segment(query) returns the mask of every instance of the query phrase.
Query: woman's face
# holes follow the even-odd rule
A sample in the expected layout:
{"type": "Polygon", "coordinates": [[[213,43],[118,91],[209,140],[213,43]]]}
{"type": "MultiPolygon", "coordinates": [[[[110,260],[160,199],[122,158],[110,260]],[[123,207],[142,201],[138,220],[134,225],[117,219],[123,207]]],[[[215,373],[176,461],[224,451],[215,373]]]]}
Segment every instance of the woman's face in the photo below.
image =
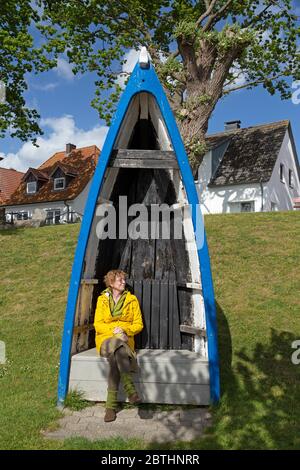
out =
{"type": "Polygon", "coordinates": [[[125,278],[123,276],[119,276],[117,275],[113,283],[111,283],[111,288],[116,291],[121,292],[123,292],[125,288],[126,282],[125,278]]]}

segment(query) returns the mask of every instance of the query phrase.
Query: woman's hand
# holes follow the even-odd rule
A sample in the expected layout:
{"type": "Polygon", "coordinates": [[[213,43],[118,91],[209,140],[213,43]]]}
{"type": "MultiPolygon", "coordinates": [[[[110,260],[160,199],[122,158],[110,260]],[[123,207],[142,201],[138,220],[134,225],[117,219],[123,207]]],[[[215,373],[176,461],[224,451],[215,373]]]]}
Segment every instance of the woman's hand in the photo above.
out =
{"type": "Polygon", "coordinates": [[[122,328],[118,327],[116,327],[113,331],[113,333],[119,337],[122,341],[127,342],[128,342],[128,337],[122,328]]]}
{"type": "Polygon", "coordinates": [[[113,331],[114,334],[120,334],[124,333],[124,330],[122,328],[118,327],[116,327],[113,331]]]}

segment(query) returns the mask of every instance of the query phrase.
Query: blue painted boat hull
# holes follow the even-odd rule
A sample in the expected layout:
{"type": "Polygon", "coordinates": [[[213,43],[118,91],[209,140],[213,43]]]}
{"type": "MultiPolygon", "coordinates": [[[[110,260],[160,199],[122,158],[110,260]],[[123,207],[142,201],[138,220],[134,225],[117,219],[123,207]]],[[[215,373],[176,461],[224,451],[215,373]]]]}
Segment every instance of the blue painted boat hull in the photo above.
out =
{"type": "Polygon", "coordinates": [[[71,357],[71,352],[77,301],[83,273],[85,258],[98,200],[103,187],[108,166],[127,112],[133,99],[140,93],[147,93],[154,98],[165,124],[172,147],[175,152],[180,174],[190,208],[193,228],[200,270],[204,306],[209,366],[211,402],[215,403],[220,399],[219,365],[217,337],[217,327],[216,310],[210,261],[203,218],[202,217],[196,188],[186,152],[171,109],[152,65],[147,68],[141,68],[139,62],[132,73],[127,86],[121,98],[102,150],[99,160],[91,185],[84,213],[73,265],[68,296],[62,342],[58,388],[58,402],[62,404],[68,391],[71,357]]]}

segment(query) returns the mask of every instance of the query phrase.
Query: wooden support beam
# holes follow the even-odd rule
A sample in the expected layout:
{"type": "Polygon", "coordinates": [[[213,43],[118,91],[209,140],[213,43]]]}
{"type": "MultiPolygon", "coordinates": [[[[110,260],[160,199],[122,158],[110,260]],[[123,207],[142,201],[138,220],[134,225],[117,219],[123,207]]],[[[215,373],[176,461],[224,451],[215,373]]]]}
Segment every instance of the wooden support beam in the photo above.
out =
{"type": "Polygon", "coordinates": [[[73,334],[85,333],[89,331],[94,329],[94,325],[92,324],[84,324],[86,325],[75,326],[73,332],[75,333],[73,334]]]}
{"type": "Polygon", "coordinates": [[[185,283],[177,282],[177,287],[179,288],[183,288],[188,289],[201,291],[202,293],[202,287],[200,283],[185,283]]]}
{"type": "Polygon", "coordinates": [[[180,325],[180,332],[202,337],[206,337],[206,333],[205,329],[198,328],[193,326],[185,325],[180,325]]]}
{"type": "Polygon", "coordinates": [[[96,285],[100,282],[99,281],[98,279],[82,279],[81,282],[82,285],[86,284],[89,285],[96,285]]]}
{"type": "Polygon", "coordinates": [[[138,168],[161,169],[178,169],[178,164],[175,155],[174,151],[148,150],[141,150],[119,149],[113,151],[112,158],[109,163],[109,166],[115,168],[138,168]]]}

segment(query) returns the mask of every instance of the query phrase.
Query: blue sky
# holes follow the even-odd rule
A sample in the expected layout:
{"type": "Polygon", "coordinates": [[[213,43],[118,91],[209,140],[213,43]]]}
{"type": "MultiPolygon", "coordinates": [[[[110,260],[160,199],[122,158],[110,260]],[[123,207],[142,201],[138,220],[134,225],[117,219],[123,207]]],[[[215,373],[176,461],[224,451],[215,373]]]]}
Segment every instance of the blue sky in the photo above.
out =
{"type": "MultiPolygon", "coordinates": [[[[34,147],[30,142],[23,143],[17,139],[6,138],[1,141],[0,154],[4,159],[0,165],[24,171],[30,166],[36,167],[57,151],[64,150],[66,143],[71,142],[78,146],[96,145],[101,149],[107,130],[104,122],[100,121],[96,111],[91,107],[90,103],[94,95],[94,86],[95,74],[87,74],[83,76],[73,76],[70,65],[64,59],[60,59],[57,69],[37,76],[31,74],[27,76],[28,88],[26,95],[27,105],[36,108],[41,116],[41,127],[45,134],[38,138],[39,148],[34,147]]],[[[219,101],[209,123],[209,134],[224,131],[224,121],[241,120],[242,127],[246,127],[289,119],[291,123],[299,158],[300,156],[300,81],[293,84],[294,99],[282,101],[279,94],[272,96],[260,86],[255,89],[235,91],[219,101]]],[[[127,70],[131,70],[137,59],[135,51],[130,51],[127,55],[127,70]]]]}

